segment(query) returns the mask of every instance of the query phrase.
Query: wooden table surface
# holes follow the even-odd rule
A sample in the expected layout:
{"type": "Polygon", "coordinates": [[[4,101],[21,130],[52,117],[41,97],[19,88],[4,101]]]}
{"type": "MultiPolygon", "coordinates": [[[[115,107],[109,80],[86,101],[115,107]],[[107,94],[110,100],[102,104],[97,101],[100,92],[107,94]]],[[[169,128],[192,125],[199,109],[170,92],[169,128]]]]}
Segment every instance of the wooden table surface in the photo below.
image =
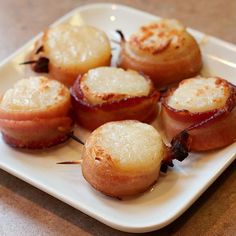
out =
{"type": "MultiPolygon", "coordinates": [[[[60,201],[22,181],[1,170],[0,171],[0,236],[7,235],[71,235],[131,235],[113,229],[91,218],[60,201]]],[[[234,162],[217,180],[180,218],[168,226],[158,231],[145,234],[146,235],[231,235],[236,235],[236,162],[234,162]]],[[[57,19],[76,7],[90,3],[99,2],[87,0],[80,1],[72,0],[40,0],[36,1],[24,0],[0,0],[0,60],[5,58],[35,35],[57,19]]],[[[117,1],[113,0],[111,2],[129,5],[163,17],[170,17],[180,19],[185,25],[215,36],[236,44],[236,1],[232,0],[211,0],[207,1],[201,0],[190,0],[186,1],[174,0],[151,0],[145,1],[139,0],[135,1],[129,0],[117,1]]]]}

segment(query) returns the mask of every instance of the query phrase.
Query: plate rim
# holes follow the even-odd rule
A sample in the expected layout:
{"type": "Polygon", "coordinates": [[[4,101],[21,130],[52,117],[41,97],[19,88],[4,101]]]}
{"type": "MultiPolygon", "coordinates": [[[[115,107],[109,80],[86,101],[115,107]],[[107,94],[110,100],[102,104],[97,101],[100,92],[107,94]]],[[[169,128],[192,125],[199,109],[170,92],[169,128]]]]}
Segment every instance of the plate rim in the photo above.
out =
{"type": "MultiPolygon", "coordinates": [[[[166,220],[160,223],[137,227],[138,226],[131,226],[127,224],[120,225],[112,221],[110,221],[80,205],[79,206],[69,199],[65,199],[62,194],[60,194],[47,186],[37,182],[33,181],[23,173],[14,169],[4,166],[0,161],[0,168],[35,187],[47,193],[65,203],[75,208],[97,220],[113,228],[127,232],[131,232],[140,233],[148,232],[162,228],[169,224],[175,220],[187,210],[206,190],[225,170],[234,160],[236,156],[236,154],[233,154],[224,165],[208,182],[194,197],[194,198],[185,205],[179,212],[166,220]]],[[[108,8],[112,11],[112,6],[116,6],[118,9],[132,11],[139,14],[143,14],[150,17],[159,17],[150,13],[128,6],[120,4],[112,3],[94,3],[92,4],[88,4],[81,6],[79,6],[65,14],[49,26],[53,26],[59,24],[75,14],[76,12],[80,12],[92,9],[101,8],[108,8]]],[[[0,62],[0,68],[6,64],[16,56],[23,51],[39,38],[43,34],[41,32],[35,36],[16,50],[11,54],[0,62]]],[[[221,39],[217,38],[213,36],[207,35],[212,42],[214,42],[218,45],[228,49],[236,52],[236,45],[221,39]]],[[[206,35],[199,31],[189,28],[195,35],[202,36],[206,35]]]]}

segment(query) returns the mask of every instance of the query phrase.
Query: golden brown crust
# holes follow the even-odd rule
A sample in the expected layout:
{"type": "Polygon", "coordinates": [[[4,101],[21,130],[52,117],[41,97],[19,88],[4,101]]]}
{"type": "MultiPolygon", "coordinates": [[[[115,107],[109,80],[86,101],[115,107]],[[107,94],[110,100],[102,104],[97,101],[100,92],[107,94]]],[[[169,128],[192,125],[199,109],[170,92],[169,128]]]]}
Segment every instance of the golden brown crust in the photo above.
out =
{"type": "MultiPolygon", "coordinates": [[[[161,88],[170,84],[178,82],[182,80],[196,75],[200,72],[202,65],[201,53],[198,45],[194,38],[185,30],[175,31],[177,30],[172,30],[163,34],[164,40],[156,44],[152,42],[147,45],[142,43],[142,38],[137,39],[136,36],[131,37],[131,39],[127,41],[123,41],[121,44],[121,52],[119,57],[118,66],[119,66],[125,69],[131,69],[142,72],[150,77],[154,83],[157,88],[161,88]],[[173,40],[167,34],[174,34],[175,38],[177,38],[173,44],[173,40]]],[[[150,32],[146,29],[147,33],[142,36],[150,34],[150,32]]],[[[159,37],[162,38],[162,35],[159,37]]]]}
{"type": "MultiPolygon", "coordinates": [[[[142,193],[150,188],[157,180],[159,176],[160,167],[161,163],[153,163],[150,168],[145,168],[141,165],[138,167],[130,167],[126,169],[123,164],[122,166],[116,163],[117,160],[109,152],[105,147],[99,144],[98,140],[103,138],[103,134],[101,130],[107,125],[113,124],[122,125],[122,122],[129,122],[132,124],[138,121],[122,121],[120,122],[112,122],[100,127],[93,132],[88,139],[83,150],[82,157],[82,172],[84,177],[94,188],[103,193],[109,196],[121,198],[121,197],[135,195],[142,193]]],[[[145,157],[136,157],[137,161],[141,161],[138,159],[145,157]]],[[[115,149],[117,148],[113,143],[115,149]]]]}
{"type": "Polygon", "coordinates": [[[114,167],[111,159],[106,159],[100,158],[99,154],[96,160],[91,159],[90,153],[83,153],[82,172],[85,179],[96,189],[106,195],[119,198],[121,197],[135,195],[139,194],[149,189],[157,180],[159,176],[159,170],[156,170],[151,173],[145,174],[131,173],[123,172],[118,170],[114,167]]]}
{"type": "Polygon", "coordinates": [[[120,68],[108,67],[100,67],[90,71],[82,76],[80,80],[80,88],[83,95],[84,100],[92,105],[97,105],[105,103],[117,102],[123,100],[133,97],[140,96],[147,96],[151,94],[155,89],[153,84],[151,80],[135,71],[131,70],[124,70],[120,68]]]}

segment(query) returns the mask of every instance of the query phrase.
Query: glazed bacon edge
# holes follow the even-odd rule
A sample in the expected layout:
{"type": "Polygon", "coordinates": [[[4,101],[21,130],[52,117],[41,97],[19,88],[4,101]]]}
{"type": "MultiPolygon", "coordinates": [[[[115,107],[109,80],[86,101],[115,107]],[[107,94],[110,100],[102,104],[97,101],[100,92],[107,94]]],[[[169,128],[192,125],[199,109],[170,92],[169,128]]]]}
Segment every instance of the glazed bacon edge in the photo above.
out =
{"type": "Polygon", "coordinates": [[[71,87],[70,91],[72,96],[76,101],[76,102],[80,103],[80,105],[86,109],[92,110],[95,109],[101,109],[105,110],[110,111],[113,109],[116,109],[120,107],[125,107],[134,105],[143,101],[147,99],[154,99],[157,101],[158,101],[160,97],[160,93],[156,90],[153,87],[151,90],[148,96],[139,96],[122,99],[118,101],[109,102],[105,102],[102,104],[94,105],[90,104],[84,100],[84,95],[81,89],[80,84],[80,79],[83,77],[80,74],[73,86],[71,87]]]}
{"type": "Polygon", "coordinates": [[[11,146],[19,148],[38,149],[47,148],[63,142],[67,140],[70,136],[69,135],[73,127],[73,120],[69,117],[58,117],[54,118],[44,119],[24,120],[20,121],[4,119],[0,119],[0,123],[2,135],[5,142],[11,146]]]}

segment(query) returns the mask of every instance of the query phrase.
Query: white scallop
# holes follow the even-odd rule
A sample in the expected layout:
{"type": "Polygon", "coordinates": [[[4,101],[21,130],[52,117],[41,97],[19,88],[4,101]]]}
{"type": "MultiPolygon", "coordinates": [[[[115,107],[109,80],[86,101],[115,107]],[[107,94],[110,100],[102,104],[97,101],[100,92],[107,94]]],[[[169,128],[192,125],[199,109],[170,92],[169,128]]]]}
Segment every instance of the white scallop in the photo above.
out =
{"type": "Polygon", "coordinates": [[[102,67],[90,70],[84,77],[81,82],[81,88],[87,100],[92,104],[100,104],[108,101],[116,101],[125,98],[140,96],[145,96],[149,95],[151,88],[151,82],[137,72],[129,70],[130,71],[126,71],[120,68],[108,67],[102,67]],[[108,97],[109,94],[113,96],[108,97]]]}
{"type": "Polygon", "coordinates": [[[95,131],[96,133],[96,146],[98,146],[112,157],[112,160],[115,165],[123,170],[144,171],[144,172],[153,170],[160,166],[162,160],[165,152],[165,147],[161,138],[157,130],[150,125],[135,121],[124,121],[120,122],[111,122],[104,125],[95,131]]]}
{"type": "Polygon", "coordinates": [[[0,102],[1,109],[17,111],[23,111],[27,110],[27,111],[40,109],[45,108],[59,104],[69,98],[69,92],[67,88],[62,84],[55,80],[51,80],[45,77],[41,76],[37,76],[19,80],[14,86],[13,88],[7,90],[3,96],[0,102]]]}
{"type": "Polygon", "coordinates": [[[187,110],[191,112],[202,112],[220,108],[224,106],[229,96],[230,92],[230,88],[224,84],[226,83],[218,83],[216,78],[207,78],[197,77],[182,81],[179,86],[169,98],[167,103],[169,106],[179,110],[187,110]]]}

